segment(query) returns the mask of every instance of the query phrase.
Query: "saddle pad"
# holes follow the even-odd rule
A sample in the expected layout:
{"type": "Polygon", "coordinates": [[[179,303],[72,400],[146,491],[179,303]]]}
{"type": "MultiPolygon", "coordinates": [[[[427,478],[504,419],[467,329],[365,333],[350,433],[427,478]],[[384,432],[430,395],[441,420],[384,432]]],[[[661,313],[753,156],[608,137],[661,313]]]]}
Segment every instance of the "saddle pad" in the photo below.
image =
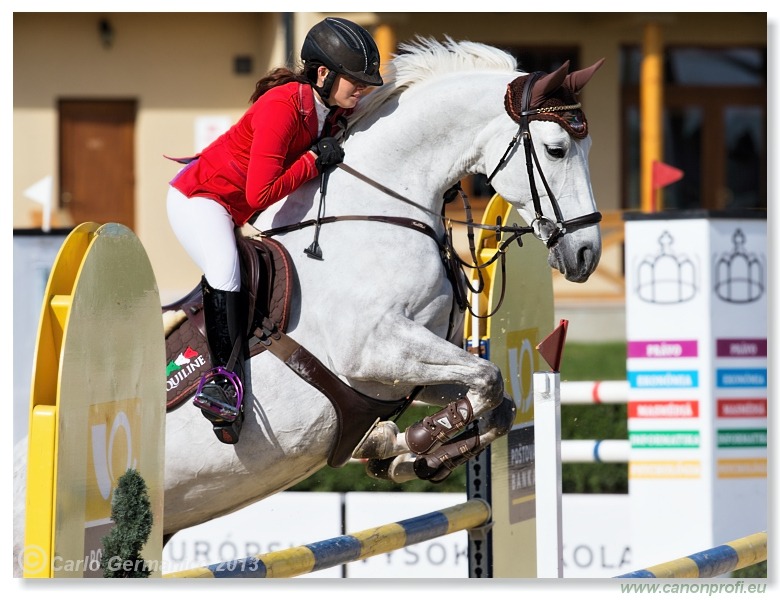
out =
{"type": "MultiPolygon", "coordinates": [[[[276,323],[279,330],[286,331],[289,321],[294,267],[287,251],[282,244],[269,238],[241,238],[237,239],[242,268],[243,291],[246,295],[249,312],[249,332],[254,331],[254,325],[266,316],[276,323]]],[[[186,316],[179,326],[166,337],[166,409],[170,411],[192,398],[203,375],[212,368],[203,319],[201,291],[199,285],[180,300],[162,307],[164,312],[171,310],[182,310],[186,316]]],[[[265,350],[265,346],[254,341],[249,347],[249,357],[253,356],[265,350]]]]}
{"type": "Polygon", "coordinates": [[[166,372],[166,409],[171,410],[194,395],[201,377],[212,368],[207,341],[192,319],[188,318],[166,338],[166,357],[167,361],[166,372]]]}

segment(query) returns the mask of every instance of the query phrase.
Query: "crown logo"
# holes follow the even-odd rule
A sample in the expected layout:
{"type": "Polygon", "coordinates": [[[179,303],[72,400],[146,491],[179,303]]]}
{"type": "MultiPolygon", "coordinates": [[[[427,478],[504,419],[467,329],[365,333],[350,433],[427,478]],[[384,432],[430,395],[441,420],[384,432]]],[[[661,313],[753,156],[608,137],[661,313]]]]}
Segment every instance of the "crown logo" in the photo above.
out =
{"type": "Polygon", "coordinates": [[[637,294],[642,301],[655,304],[675,304],[689,301],[696,295],[697,289],[696,281],[697,277],[696,268],[692,260],[683,255],[676,255],[672,248],[674,240],[669,231],[664,231],[658,239],[660,250],[656,255],[648,256],[637,267],[637,294]]]}
{"type": "Polygon", "coordinates": [[[723,253],[715,262],[715,279],[714,292],[721,300],[731,303],[748,303],[756,301],[763,295],[765,287],[765,262],[753,253],[748,253],[745,249],[746,236],[741,229],[736,229],[732,237],[733,247],[731,251],[723,253]]]}

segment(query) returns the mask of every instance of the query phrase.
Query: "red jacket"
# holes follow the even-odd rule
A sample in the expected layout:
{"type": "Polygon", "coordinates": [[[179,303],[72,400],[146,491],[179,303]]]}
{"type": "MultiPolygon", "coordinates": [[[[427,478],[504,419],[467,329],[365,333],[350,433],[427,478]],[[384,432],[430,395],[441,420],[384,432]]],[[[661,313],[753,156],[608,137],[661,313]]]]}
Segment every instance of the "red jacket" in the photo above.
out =
{"type": "MultiPolygon", "coordinates": [[[[313,94],[316,93],[310,85],[292,82],[271,89],[261,96],[233,126],[192,159],[182,159],[189,162],[170,183],[187,197],[202,196],[213,198],[228,210],[237,226],[242,226],[257,212],[286,196],[318,174],[314,156],[308,151],[317,138],[317,116],[313,94]]],[[[346,112],[339,108],[327,118],[333,123],[329,134],[334,135],[336,120],[346,112]]]]}

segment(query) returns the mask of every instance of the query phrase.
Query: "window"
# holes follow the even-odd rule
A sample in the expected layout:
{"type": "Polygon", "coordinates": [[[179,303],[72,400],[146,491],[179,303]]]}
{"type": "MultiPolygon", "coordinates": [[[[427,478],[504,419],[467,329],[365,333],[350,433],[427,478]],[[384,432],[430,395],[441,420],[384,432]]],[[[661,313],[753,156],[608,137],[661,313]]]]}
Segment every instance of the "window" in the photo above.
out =
{"type": "MultiPolygon", "coordinates": [[[[715,210],[746,208],[767,208],[766,48],[748,47],[718,48],[671,47],[666,50],[664,61],[663,161],[684,171],[683,179],[665,188],[663,194],[664,209],[686,209],[701,208],[715,210]]],[[[623,135],[623,206],[634,210],[641,206],[640,181],[640,134],[639,93],[641,49],[627,46],[621,52],[623,135]]]]}

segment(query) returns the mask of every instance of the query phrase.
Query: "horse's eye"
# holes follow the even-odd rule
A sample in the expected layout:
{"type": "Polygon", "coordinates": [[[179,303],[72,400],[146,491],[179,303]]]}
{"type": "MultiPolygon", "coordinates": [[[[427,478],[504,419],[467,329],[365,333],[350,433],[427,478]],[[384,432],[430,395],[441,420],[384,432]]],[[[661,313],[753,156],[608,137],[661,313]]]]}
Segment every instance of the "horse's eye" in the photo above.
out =
{"type": "Polygon", "coordinates": [[[546,149],[547,154],[552,158],[557,159],[563,159],[566,153],[565,148],[561,147],[555,147],[547,146],[546,149]]]}

